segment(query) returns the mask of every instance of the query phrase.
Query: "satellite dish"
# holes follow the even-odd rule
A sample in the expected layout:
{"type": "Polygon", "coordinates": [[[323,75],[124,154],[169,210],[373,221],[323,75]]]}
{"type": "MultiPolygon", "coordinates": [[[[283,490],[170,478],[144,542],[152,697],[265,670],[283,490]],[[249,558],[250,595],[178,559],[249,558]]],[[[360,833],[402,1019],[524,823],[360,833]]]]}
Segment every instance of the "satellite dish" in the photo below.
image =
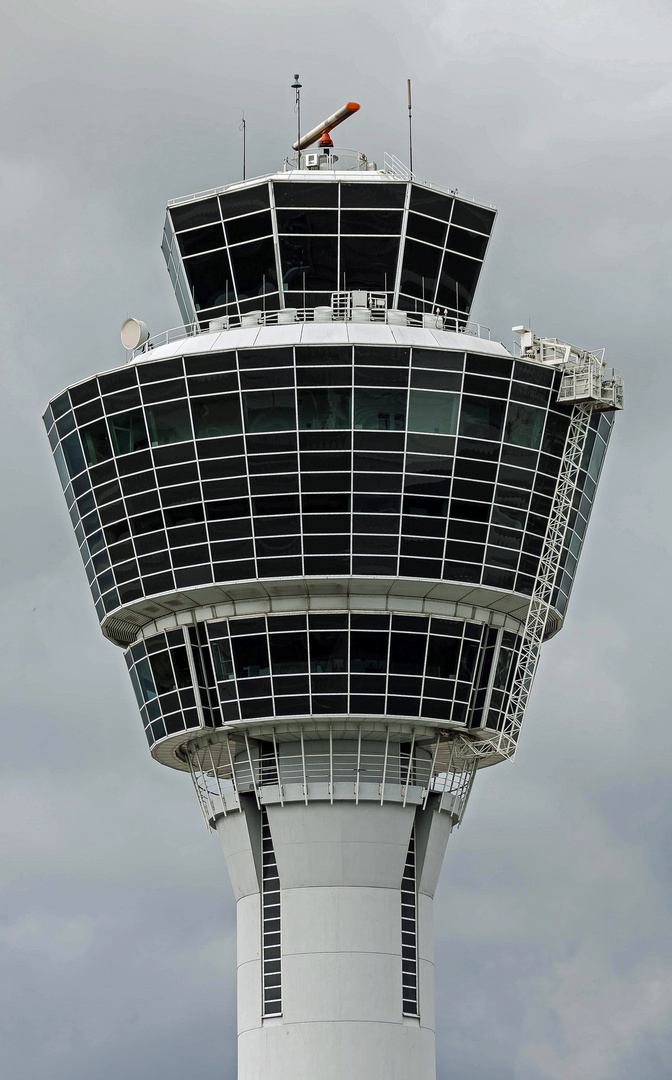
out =
{"type": "Polygon", "coordinates": [[[121,340],[124,347],[130,351],[134,350],[145,344],[148,340],[150,335],[147,326],[143,322],[134,318],[128,318],[123,323],[121,329],[121,340]]]}

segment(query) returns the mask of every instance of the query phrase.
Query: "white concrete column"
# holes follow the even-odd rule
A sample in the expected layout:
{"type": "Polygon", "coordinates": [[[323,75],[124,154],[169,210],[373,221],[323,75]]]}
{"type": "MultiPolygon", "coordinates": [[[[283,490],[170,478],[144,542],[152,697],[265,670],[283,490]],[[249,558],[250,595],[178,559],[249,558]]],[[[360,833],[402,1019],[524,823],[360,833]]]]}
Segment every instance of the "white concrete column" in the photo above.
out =
{"type": "Polygon", "coordinates": [[[266,807],[281,884],[282,1016],[263,1018],[261,896],[261,817],[253,798],[244,798],[245,810],[216,820],[238,904],[238,990],[239,1080],[417,1080],[435,1080],[433,949],[431,918],[432,896],[451,822],[449,816],[395,802],[378,803],[346,801],[273,804],[266,807]],[[401,922],[401,882],[413,824],[417,833],[419,1017],[404,1017],[402,1010],[401,922]]]}

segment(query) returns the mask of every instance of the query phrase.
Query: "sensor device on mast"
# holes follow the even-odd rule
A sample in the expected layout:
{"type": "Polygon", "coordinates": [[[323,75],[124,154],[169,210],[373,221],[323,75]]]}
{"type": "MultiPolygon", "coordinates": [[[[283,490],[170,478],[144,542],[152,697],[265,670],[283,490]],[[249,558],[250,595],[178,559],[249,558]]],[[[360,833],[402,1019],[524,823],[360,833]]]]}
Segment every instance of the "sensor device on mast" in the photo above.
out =
{"type": "Polygon", "coordinates": [[[348,102],[323,122],[300,139],[293,143],[293,150],[300,151],[312,145],[319,138],[321,147],[332,147],[333,143],[330,137],[330,131],[360,109],[359,103],[348,102]]]}

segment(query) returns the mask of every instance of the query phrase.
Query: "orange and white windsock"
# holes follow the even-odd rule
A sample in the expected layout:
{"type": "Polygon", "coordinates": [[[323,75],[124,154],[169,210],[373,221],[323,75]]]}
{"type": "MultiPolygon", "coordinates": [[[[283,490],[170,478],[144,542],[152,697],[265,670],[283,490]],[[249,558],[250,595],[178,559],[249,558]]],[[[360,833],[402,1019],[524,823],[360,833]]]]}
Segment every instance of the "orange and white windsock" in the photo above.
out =
{"type": "Polygon", "coordinates": [[[298,151],[305,149],[311,145],[322,136],[327,135],[330,131],[360,109],[359,103],[349,102],[315,128],[302,137],[300,142],[293,142],[293,149],[298,151]]]}

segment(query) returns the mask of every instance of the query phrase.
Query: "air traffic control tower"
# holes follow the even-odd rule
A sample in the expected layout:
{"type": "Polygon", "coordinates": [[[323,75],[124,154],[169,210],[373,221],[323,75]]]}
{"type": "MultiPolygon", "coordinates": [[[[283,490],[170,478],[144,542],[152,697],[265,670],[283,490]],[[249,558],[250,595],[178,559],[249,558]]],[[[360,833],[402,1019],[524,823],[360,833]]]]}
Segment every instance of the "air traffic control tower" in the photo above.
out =
{"type": "Polygon", "coordinates": [[[495,209],[419,180],[393,158],[383,166],[335,151],[323,134],[321,146],[278,173],[175,200],[168,207],[162,246],[184,325],[152,339],[135,319],[122,328],[129,362],[72,386],[51,401],[44,418],[103,634],[123,650],[151,754],[160,763],[191,774],[206,822],[220,837],[237,902],[239,1080],[432,1080],[436,1071],[434,995],[432,901],[450,831],[460,822],[477,769],[513,757],[542,641],[561,629],[615,413],[622,405],[622,382],[600,355],[520,327],[515,356],[471,320],[472,301],[495,219],[495,209]]]}

